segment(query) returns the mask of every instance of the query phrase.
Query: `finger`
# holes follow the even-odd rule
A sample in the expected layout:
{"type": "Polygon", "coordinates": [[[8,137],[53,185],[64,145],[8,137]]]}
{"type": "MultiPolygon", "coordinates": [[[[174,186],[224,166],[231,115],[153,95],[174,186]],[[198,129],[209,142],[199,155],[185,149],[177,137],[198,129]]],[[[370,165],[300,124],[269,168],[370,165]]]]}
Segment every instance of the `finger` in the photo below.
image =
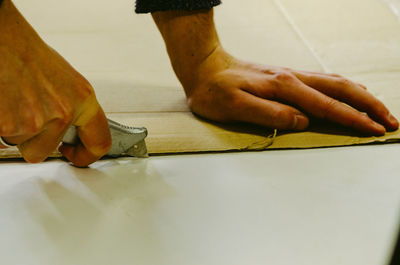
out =
{"type": "Polygon", "coordinates": [[[59,151],[69,160],[76,166],[81,167],[85,167],[94,162],[100,158],[108,152],[111,146],[111,137],[106,117],[102,109],[99,106],[97,113],[90,119],[82,125],[78,127],[78,135],[81,141],[78,145],[74,146],[64,144],[60,146],[59,151]]]}
{"type": "MultiPolygon", "coordinates": [[[[307,71],[294,70],[288,69],[297,76],[298,73],[306,75],[313,75],[323,77],[329,77],[339,79],[345,79],[344,77],[338,74],[328,73],[319,72],[307,71]]],[[[355,84],[361,87],[362,89],[367,90],[367,87],[361,83],[353,82],[355,84]]]]}
{"type": "Polygon", "coordinates": [[[278,129],[299,130],[303,130],[307,128],[309,123],[308,118],[298,110],[293,107],[276,102],[271,101],[255,96],[245,91],[241,91],[237,96],[237,101],[236,106],[231,113],[236,121],[247,122],[260,125],[271,128],[278,129]]]}
{"type": "Polygon", "coordinates": [[[37,135],[43,130],[44,124],[39,124],[32,121],[34,119],[18,119],[18,117],[11,121],[7,120],[2,120],[0,123],[2,125],[0,129],[0,134],[2,138],[3,144],[0,139],[0,148],[6,148],[10,146],[15,146],[20,144],[32,138],[37,135]]]}
{"type": "Polygon", "coordinates": [[[11,145],[12,147],[12,144],[5,140],[4,137],[0,137],[0,149],[6,149],[10,147],[11,145]]]}
{"type": "Polygon", "coordinates": [[[34,163],[42,162],[44,160],[53,152],[55,151],[61,140],[62,135],[68,125],[65,121],[57,119],[48,123],[40,133],[26,141],[18,145],[18,147],[23,157],[27,162],[34,163]]]}
{"type": "Polygon", "coordinates": [[[354,128],[362,132],[373,135],[383,135],[386,131],[383,126],[375,122],[366,115],[345,104],[322,93],[306,85],[294,76],[285,74],[285,75],[279,77],[281,84],[275,93],[277,97],[298,106],[307,112],[318,118],[325,119],[338,123],[342,125],[354,128]]]}
{"type": "Polygon", "coordinates": [[[5,142],[11,145],[18,145],[23,143],[34,137],[40,133],[40,132],[36,133],[33,133],[35,134],[30,133],[20,136],[16,136],[4,137],[2,138],[6,141],[5,142]]]}
{"type": "Polygon", "coordinates": [[[366,113],[375,120],[382,124],[389,130],[396,130],[399,126],[398,122],[389,111],[384,104],[367,91],[364,86],[344,78],[330,75],[312,74],[305,72],[299,72],[295,71],[294,75],[307,85],[325,94],[348,104],[366,113]]]}

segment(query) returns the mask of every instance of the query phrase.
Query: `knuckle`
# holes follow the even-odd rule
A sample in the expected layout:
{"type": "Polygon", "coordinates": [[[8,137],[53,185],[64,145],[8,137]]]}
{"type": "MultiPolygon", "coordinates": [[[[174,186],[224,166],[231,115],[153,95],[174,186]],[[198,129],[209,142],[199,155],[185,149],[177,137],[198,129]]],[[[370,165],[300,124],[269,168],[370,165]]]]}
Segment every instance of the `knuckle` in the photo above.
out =
{"type": "Polygon", "coordinates": [[[35,135],[39,133],[43,130],[44,124],[44,120],[42,115],[38,114],[39,115],[36,115],[31,119],[24,123],[25,125],[24,132],[29,134],[33,134],[35,135]]]}
{"type": "Polygon", "coordinates": [[[42,131],[43,128],[46,122],[47,121],[42,108],[37,106],[38,105],[27,105],[20,109],[20,112],[18,113],[19,117],[17,124],[18,124],[20,133],[27,134],[36,134],[42,131]]]}
{"type": "Polygon", "coordinates": [[[24,133],[27,134],[35,135],[41,132],[42,128],[42,127],[37,126],[37,124],[33,123],[28,123],[30,124],[26,124],[24,129],[24,133]]]}
{"type": "Polygon", "coordinates": [[[352,82],[348,79],[343,77],[339,77],[338,79],[337,77],[337,84],[340,86],[344,88],[347,88],[351,86],[352,82]]]}
{"type": "Polygon", "coordinates": [[[68,125],[72,122],[74,114],[74,113],[73,109],[68,106],[62,106],[64,107],[60,108],[61,117],[60,122],[63,125],[68,125]]]}
{"type": "Polygon", "coordinates": [[[275,74],[275,79],[281,82],[290,82],[294,80],[294,76],[291,73],[284,71],[280,72],[279,72],[275,74]]]}
{"type": "Polygon", "coordinates": [[[338,74],[332,73],[328,75],[332,76],[330,77],[338,78],[342,78],[344,77],[338,74]]]}
{"type": "Polygon", "coordinates": [[[358,85],[362,88],[362,89],[367,90],[367,87],[364,85],[359,83],[358,85]]]}
{"type": "Polygon", "coordinates": [[[290,69],[292,68],[285,67],[280,68],[285,72],[289,73],[294,70],[290,69]]]}
{"type": "Polygon", "coordinates": [[[71,123],[73,119],[75,110],[74,107],[69,104],[65,102],[59,101],[55,108],[53,110],[53,118],[55,118],[61,125],[65,125],[65,126],[71,123]]]}
{"type": "Polygon", "coordinates": [[[263,73],[267,74],[276,75],[280,73],[291,73],[293,70],[287,67],[269,67],[263,66],[262,71],[263,73]]]}
{"type": "Polygon", "coordinates": [[[275,73],[270,83],[273,91],[277,91],[292,85],[295,84],[296,79],[295,76],[290,73],[286,72],[278,72],[280,73],[275,73]]]}

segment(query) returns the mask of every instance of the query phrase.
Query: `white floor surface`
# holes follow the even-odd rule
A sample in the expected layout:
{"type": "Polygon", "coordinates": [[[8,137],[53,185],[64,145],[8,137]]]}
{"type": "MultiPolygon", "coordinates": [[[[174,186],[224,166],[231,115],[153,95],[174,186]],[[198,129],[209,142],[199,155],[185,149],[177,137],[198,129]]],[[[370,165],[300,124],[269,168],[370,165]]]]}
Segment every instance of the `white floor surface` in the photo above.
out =
{"type": "Polygon", "coordinates": [[[303,150],[153,157],[147,159],[125,158],[99,161],[89,169],[77,169],[64,162],[56,160],[37,165],[29,165],[22,162],[2,162],[0,177],[0,250],[1,264],[47,265],[60,264],[108,264],[173,265],[186,264],[245,265],[268,264],[381,265],[385,264],[391,250],[399,219],[400,201],[400,162],[400,145],[389,145],[303,150]]]}

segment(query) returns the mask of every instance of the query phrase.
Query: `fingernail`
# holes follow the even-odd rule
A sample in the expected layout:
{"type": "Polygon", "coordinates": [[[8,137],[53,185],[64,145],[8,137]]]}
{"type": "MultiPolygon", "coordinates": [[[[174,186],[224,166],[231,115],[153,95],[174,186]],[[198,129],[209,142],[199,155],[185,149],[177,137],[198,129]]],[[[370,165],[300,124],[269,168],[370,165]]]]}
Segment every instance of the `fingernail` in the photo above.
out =
{"type": "Polygon", "coordinates": [[[392,125],[398,127],[399,123],[397,119],[391,114],[389,112],[388,119],[392,125]]]}
{"type": "Polygon", "coordinates": [[[385,127],[380,124],[379,124],[375,122],[373,122],[373,126],[375,130],[378,133],[376,134],[383,135],[387,132],[386,131],[385,127]]]}
{"type": "Polygon", "coordinates": [[[294,130],[303,130],[307,128],[309,124],[308,118],[302,115],[300,115],[296,114],[295,117],[293,127],[294,130]]]}

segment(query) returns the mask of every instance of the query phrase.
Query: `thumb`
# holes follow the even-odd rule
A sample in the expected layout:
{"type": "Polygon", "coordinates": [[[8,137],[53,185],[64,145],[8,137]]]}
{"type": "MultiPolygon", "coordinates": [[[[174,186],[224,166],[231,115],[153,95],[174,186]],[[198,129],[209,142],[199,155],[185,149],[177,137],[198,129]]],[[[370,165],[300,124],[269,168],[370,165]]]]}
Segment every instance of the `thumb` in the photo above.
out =
{"type": "MultiPolygon", "coordinates": [[[[86,122],[82,124],[77,124],[78,135],[80,139],[80,143],[78,145],[74,146],[66,144],[62,144],[58,150],[70,161],[76,166],[81,167],[85,167],[99,159],[107,153],[111,147],[111,137],[108,125],[107,119],[103,111],[98,104],[98,109],[95,115],[86,122]]],[[[85,118],[81,119],[85,121],[85,118]]]]}
{"type": "Polygon", "coordinates": [[[240,97],[238,106],[234,110],[233,115],[237,121],[248,122],[275,129],[294,130],[303,130],[307,128],[309,124],[309,120],[306,115],[295,108],[278,102],[272,101],[262,98],[256,96],[244,91],[241,91],[238,96],[240,97]]]}

